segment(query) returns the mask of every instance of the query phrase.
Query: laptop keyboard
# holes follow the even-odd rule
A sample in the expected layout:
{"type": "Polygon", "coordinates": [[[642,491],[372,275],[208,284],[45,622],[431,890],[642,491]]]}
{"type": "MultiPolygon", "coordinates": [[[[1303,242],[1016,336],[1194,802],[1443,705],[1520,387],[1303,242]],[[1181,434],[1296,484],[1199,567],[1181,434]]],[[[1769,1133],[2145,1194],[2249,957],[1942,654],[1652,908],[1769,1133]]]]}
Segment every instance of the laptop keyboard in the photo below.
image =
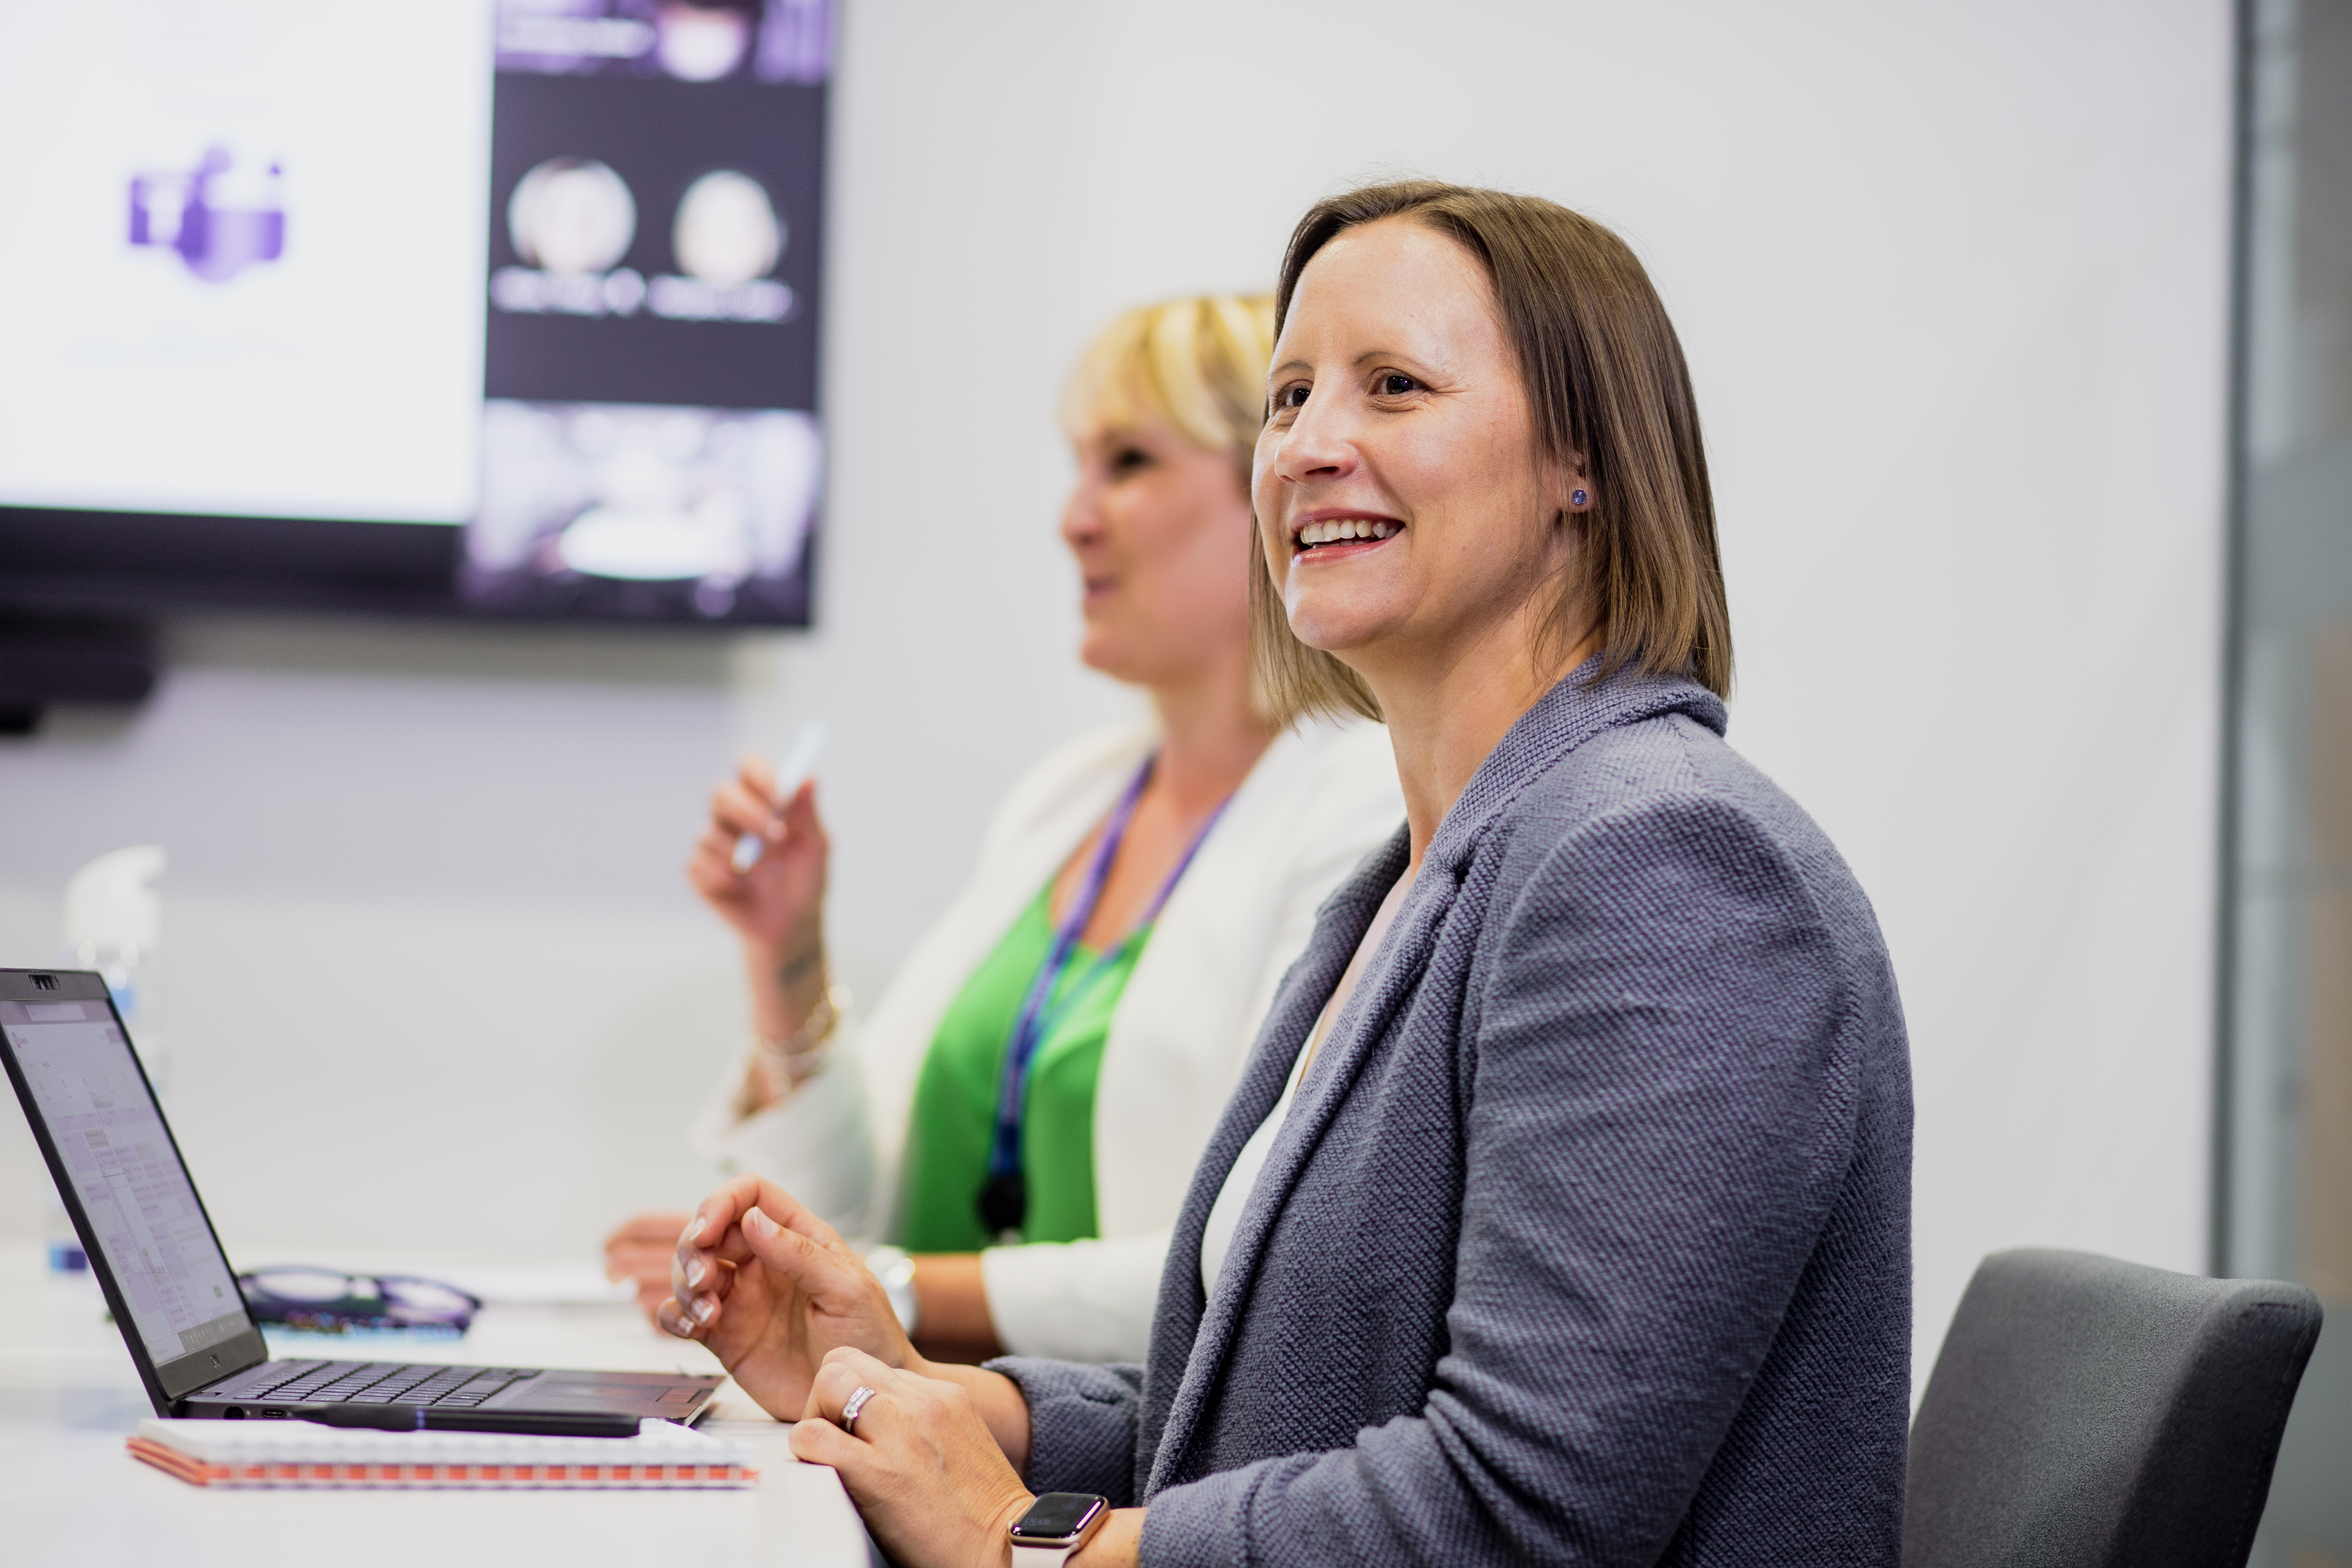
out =
{"type": "Polygon", "coordinates": [[[538,1375],[537,1370],[354,1362],[270,1361],[203,1392],[206,1398],[297,1403],[399,1404],[471,1409],[516,1382],[538,1375]]]}

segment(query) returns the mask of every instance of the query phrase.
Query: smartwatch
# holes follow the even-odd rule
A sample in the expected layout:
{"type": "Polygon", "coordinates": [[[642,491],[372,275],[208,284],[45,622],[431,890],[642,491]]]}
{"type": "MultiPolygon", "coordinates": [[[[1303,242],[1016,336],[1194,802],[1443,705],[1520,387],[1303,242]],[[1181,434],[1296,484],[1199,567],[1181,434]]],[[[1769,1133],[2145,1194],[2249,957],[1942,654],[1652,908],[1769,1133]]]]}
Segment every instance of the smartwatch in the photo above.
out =
{"type": "Polygon", "coordinates": [[[1066,1492],[1051,1492],[1036,1496],[1028,1510],[1008,1527],[1013,1568],[1058,1568],[1088,1541],[1112,1511],[1108,1498],[1100,1495],[1066,1492]]]}

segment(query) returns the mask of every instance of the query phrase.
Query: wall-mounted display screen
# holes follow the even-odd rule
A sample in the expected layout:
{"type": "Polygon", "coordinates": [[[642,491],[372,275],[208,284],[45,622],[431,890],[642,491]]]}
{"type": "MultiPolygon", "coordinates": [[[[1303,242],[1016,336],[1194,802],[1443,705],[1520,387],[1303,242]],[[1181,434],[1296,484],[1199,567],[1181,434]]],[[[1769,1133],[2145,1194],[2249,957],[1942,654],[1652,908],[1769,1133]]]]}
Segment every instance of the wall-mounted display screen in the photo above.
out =
{"type": "Polygon", "coordinates": [[[835,36],[829,0],[0,0],[0,134],[18,151],[16,244],[0,250],[0,598],[21,604],[312,603],[490,614],[805,624],[824,449],[816,398],[825,89],[835,36]]]}

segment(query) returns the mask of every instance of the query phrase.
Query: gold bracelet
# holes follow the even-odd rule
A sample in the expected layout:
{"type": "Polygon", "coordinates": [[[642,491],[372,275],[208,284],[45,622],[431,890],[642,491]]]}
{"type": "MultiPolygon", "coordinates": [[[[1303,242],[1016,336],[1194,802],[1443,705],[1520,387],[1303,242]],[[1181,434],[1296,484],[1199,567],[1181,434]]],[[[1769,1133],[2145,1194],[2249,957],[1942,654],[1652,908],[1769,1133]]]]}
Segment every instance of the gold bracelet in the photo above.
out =
{"type": "Polygon", "coordinates": [[[761,1070],[772,1098],[779,1099],[821,1067],[828,1056],[832,1038],[841,1019],[853,1002],[847,987],[835,983],[827,988],[817,1005],[788,1038],[777,1042],[755,1036],[755,1058],[761,1070]]]}

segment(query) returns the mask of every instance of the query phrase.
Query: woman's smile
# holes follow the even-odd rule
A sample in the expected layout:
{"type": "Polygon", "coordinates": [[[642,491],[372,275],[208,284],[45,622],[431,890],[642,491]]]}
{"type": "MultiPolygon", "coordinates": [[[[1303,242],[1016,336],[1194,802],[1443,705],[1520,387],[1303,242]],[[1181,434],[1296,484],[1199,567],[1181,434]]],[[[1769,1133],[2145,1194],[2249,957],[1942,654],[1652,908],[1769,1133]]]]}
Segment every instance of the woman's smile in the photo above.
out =
{"type": "Polygon", "coordinates": [[[1370,552],[1404,530],[1405,525],[1393,518],[1348,510],[1324,509],[1302,513],[1289,521],[1294,563],[1310,561],[1323,563],[1352,558],[1370,552]]]}

